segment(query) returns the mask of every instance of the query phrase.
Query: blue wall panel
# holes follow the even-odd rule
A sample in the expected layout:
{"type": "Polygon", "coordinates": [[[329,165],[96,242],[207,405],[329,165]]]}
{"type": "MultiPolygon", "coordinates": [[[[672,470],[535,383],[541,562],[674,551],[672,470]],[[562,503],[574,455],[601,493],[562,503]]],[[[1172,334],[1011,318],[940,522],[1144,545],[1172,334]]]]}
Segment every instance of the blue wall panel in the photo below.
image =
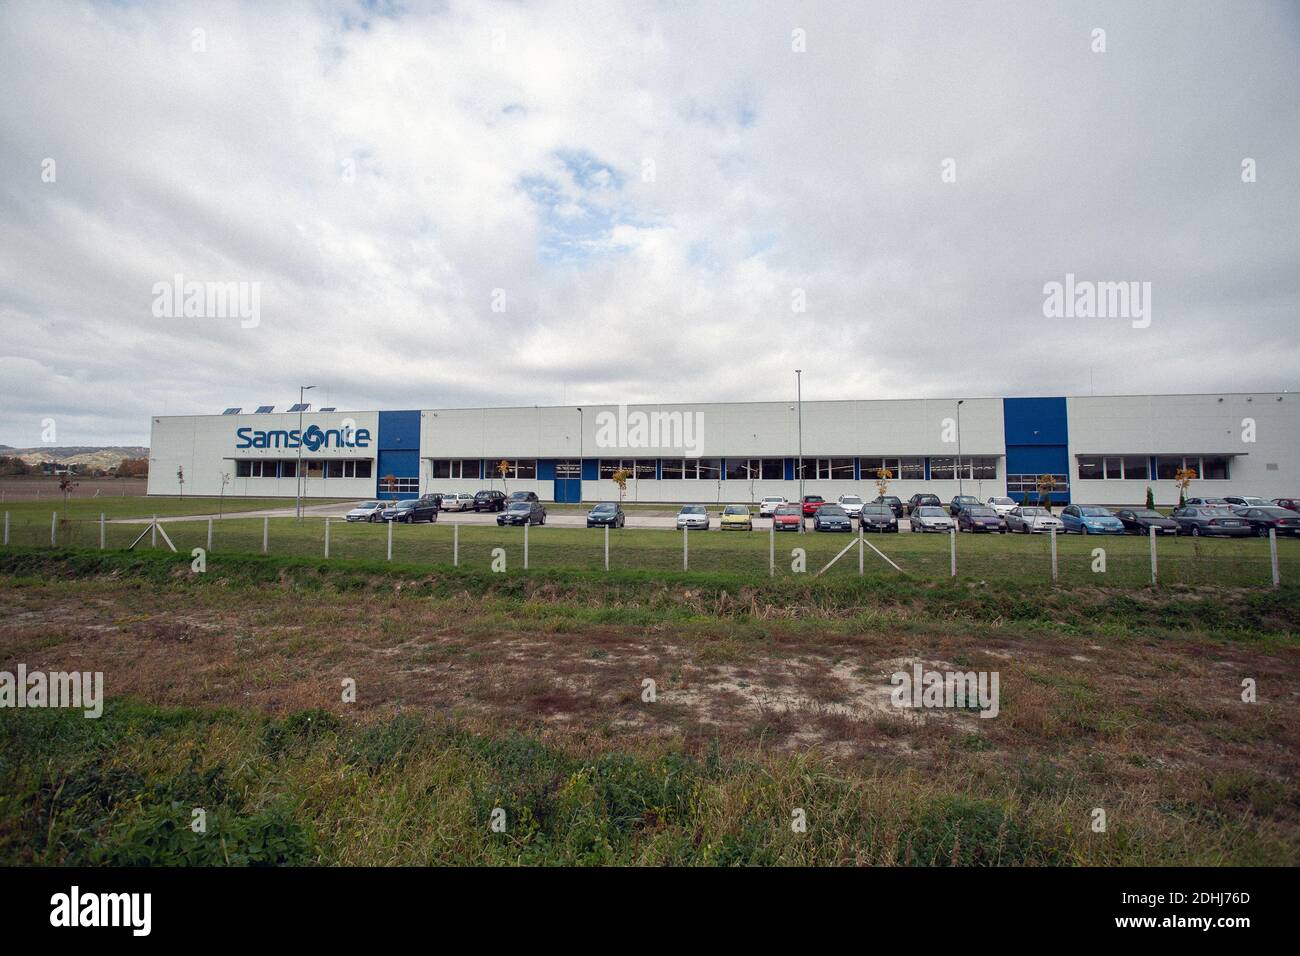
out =
{"type": "MultiPolygon", "coordinates": [[[[1068,420],[1066,399],[1062,397],[1004,399],[1004,429],[1007,475],[1029,475],[1054,474],[1067,476],[1071,474],[1068,452],[1068,420]]],[[[1067,503],[1070,499],[1068,485],[1051,495],[1054,502],[1067,503]]],[[[1018,498],[1022,496],[1013,492],[1012,496],[1018,498]]]]}
{"type": "MultiPolygon", "coordinates": [[[[420,478],[419,446],[420,412],[416,411],[380,411],[377,445],[376,480],[376,494],[386,498],[391,497],[384,491],[383,480],[388,474],[398,478],[420,478]]],[[[418,492],[400,492],[395,497],[400,498],[418,498],[418,492]]]]}

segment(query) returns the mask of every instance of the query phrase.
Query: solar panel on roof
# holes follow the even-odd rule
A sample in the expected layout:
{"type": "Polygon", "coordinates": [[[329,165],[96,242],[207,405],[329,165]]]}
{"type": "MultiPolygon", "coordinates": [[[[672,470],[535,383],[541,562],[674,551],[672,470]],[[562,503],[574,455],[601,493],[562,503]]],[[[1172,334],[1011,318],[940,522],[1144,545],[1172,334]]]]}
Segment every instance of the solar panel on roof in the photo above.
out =
{"type": "Polygon", "coordinates": [[[274,405],[261,405],[263,406],[258,406],[255,413],[269,413],[274,411],[274,405]]]}
{"type": "Polygon", "coordinates": [[[241,407],[228,407],[223,411],[222,415],[236,415],[241,413],[242,409],[241,407]]]}
{"type": "Polygon", "coordinates": [[[319,411],[323,413],[326,412],[335,412],[337,411],[336,407],[330,406],[332,407],[322,407],[319,411]]]}
{"type": "Polygon", "coordinates": [[[300,412],[310,410],[310,403],[296,403],[289,408],[287,412],[300,412]]]}

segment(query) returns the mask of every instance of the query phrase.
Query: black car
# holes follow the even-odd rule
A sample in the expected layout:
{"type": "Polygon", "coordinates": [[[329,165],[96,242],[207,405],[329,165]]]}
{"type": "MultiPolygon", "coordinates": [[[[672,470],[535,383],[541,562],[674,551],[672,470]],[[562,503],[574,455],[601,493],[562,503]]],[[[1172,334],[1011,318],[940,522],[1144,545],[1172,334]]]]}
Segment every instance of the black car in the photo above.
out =
{"type": "Polygon", "coordinates": [[[878,496],[873,502],[877,504],[885,504],[889,506],[896,518],[904,516],[904,506],[902,501],[899,497],[892,495],[885,496],[878,496]]]}
{"type": "Polygon", "coordinates": [[[1153,527],[1157,534],[1178,534],[1178,522],[1151,509],[1141,508],[1139,509],[1125,509],[1116,512],[1116,516],[1123,525],[1126,533],[1142,535],[1149,535],[1153,527]]]}
{"type": "Polygon", "coordinates": [[[586,517],[586,528],[603,526],[607,527],[620,528],[624,526],[626,516],[618,503],[601,503],[594,506],[586,517]]]}
{"type": "Polygon", "coordinates": [[[519,501],[536,502],[540,500],[536,493],[531,491],[516,491],[509,496],[509,502],[515,502],[519,501]]]}
{"type": "Polygon", "coordinates": [[[919,507],[943,507],[941,499],[937,495],[925,493],[918,493],[911,496],[908,503],[908,514],[914,514],[919,507]]]}
{"type": "Polygon", "coordinates": [[[489,491],[485,490],[475,493],[473,504],[473,511],[478,512],[482,511],[493,512],[503,511],[507,499],[502,491],[489,491]]]}
{"type": "Polygon", "coordinates": [[[852,520],[848,513],[838,504],[824,504],[816,510],[813,519],[813,531],[837,531],[852,532],[852,520]]]}
{"type": "Polygon", "coordinates": [[[899,528],[896,514],[887,502],[870,503],[863,506],[860,513],[860,527],[863,532],[873,531],[886,532],[898,532],[899,528]]]}
{"type": "Polygon", "coordinates": [[[955,495],[951,501],[948,507],[950,515],[955,518],[959,517],[959,513],[964,510],[974,507],[985,507],[976,496],[968,495],[955,495]]]}
{"type": "Polygon", "coordinates": [[[512,525],[527,525],[531,524],[544,525],[546,518],[546,511],[539,501],[511,501],[504,511],[496,517],[496,522],[499,526],[512,525]]]}
{"type": "Polygon", "coordinates": [[[1235,513],[1248,523],[1258,537],[1267,537],[1270,528],[1274,529],[1278,537],[1288,536],[1300,537],[1300,514],[1285,508],[1270,505],[1266,507],[1238,508],[1235,513]]]}
{"type": "Polygon", "coordinates": [[[414,523],[420,521],[436,522],[438,517],[440,498],[427,496],[416,499],[407,499],[398,501],[383,510],[381,516],[384,521],[396,521],[406,523],[414,523]]]}
{"type": "Polygon", "coordinates": [[[1006,533],[1007,525],[1005,521],[993,508],[977,503],[973,505],[962,503],[966,506],[958,508],[955,512],[958,530],[970,532],[993,532],[1006,533]]]}

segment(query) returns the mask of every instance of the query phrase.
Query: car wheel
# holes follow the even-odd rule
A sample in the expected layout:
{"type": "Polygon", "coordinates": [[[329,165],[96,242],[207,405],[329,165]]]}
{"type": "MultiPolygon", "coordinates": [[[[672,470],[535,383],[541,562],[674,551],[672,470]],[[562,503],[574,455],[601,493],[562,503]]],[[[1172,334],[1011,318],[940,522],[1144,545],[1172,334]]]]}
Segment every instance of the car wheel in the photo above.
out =
{"type": "Polygon", "coordinates": [[[1192,537],[1200,537],[1201,533],[1199,526],[1193,524],[1191,531],[1192,537]]]}
{"type": "Polygon", "coordinates": [[[1256,535],[1260,537],[1267,537],[1268,535],[1267,529],[1263,526],[1257,526],[1255,530],[1256,535]]]}

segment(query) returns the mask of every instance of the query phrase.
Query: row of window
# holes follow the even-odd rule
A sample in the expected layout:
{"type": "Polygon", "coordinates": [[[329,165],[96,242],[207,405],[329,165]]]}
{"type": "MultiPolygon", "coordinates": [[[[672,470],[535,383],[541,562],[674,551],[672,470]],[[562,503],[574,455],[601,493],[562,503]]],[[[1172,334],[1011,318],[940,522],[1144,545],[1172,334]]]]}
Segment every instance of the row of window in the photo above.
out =
{"type": "MultiPolygon", "coordinates": [[[[303,474],[308,478],[353,478],[368,479],[373,477],[373,459],[357,459],[327,460],[313,459],[303,461],[303,474]]],[[[297,478],[297,459],[242,459],[235,461],[235,476],[242,478],[297,478]]]]}
{"type": "MultiPolygon", "coordinates": [[[[657,459],[599,459],[597,471],[599,479],[610,480],[620,471],[628,472],[630,479],[655,480],[657,473],[664,480],[691,480],[716,481],[724,477],[724,458],[680,458],[656,460],[657,459]]],[[[955,457],[935,457],[930,459],[930,477],[934,480],[962,478],[968,480],[993,479],[997,478],[997,457],[963,457],[960,461],[955,457]]],[[[894,479],[914,481],[926,478],[925,457],[865,457],[858,460],[861,480],[873,480],[880,469],[888,469],[894,479]]],[[[730,480],[784,480],[785,460],[781,458],[729,459],[725,460],[725,479],[730,480]]],[[[811,480],[854,480],[854,457],[837,458],[805,458],[801,475],[796,460],[795,477],[811,480]]],[[[430,462],[431,478],[476,480],[484,477],[479,459],[435,459],[430,462]]],[[[512,479],[535,479],[537,472],[536,459],[510,460],[506,477],[512,479]]],[[[578,477],[579,466],[575,460],[556,463],[556,477],[578,477]]],[[[497,466],[489,464],[487,478],[499,477],[497,466]]]]}
{"type": "MultiPolygon", "coordinates": [[[[1086,480],[1152,480],[1151,458],[1147,456],[1078,456],[1078,478],[1086,480]]],[[[1181,469],[1191,469],[1198,479],[1219,480],[1228,480],[1230,476],[1229,458],[1225,456],[1176,455],[1172,456],[1154,456],[1155,480],[1174,480],[1181,469]]]]}

